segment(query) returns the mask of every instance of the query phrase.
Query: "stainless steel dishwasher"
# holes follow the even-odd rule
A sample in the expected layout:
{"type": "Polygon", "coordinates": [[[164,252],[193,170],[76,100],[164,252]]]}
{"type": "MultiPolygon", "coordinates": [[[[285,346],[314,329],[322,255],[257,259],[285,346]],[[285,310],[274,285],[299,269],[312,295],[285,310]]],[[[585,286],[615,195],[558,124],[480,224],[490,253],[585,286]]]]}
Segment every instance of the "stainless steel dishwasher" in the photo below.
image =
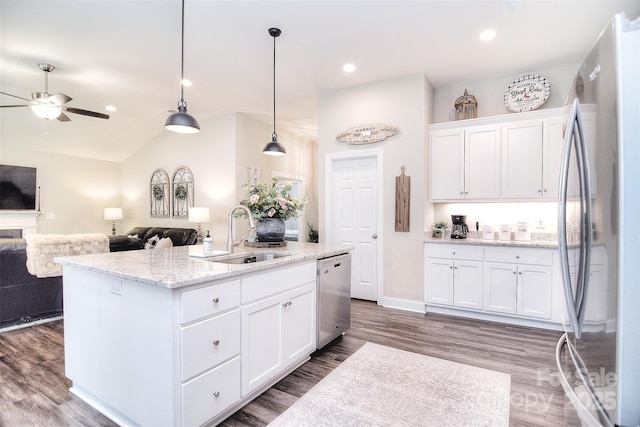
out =
{"type": "Polygon", "coordinates": [[[320,349],[345,332],[350,326],[351,288],[351,254],[347,253],[318,260],[317,287],[317,348],[320,349]]]}

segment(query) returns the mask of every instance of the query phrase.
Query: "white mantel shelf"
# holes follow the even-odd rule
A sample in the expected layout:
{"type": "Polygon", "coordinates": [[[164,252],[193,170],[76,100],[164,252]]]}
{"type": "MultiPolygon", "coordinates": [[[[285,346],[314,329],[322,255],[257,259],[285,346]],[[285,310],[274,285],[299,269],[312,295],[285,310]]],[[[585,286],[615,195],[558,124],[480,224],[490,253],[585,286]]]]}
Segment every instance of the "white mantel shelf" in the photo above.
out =
{"type": "Polygon", "coordinates": [[[0,210],[0,229],[21,229],[23,236],[30,234],[35,234],[37,231],[37,218],[41,211],[29,210],[0,210]]]}

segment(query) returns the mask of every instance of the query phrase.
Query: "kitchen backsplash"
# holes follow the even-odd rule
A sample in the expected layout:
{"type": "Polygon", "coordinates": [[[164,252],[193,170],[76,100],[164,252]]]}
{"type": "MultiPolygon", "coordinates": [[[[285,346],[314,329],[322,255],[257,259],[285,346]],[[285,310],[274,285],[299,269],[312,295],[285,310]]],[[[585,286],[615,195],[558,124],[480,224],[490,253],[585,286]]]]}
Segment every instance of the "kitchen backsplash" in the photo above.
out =
{"type": "Polygon", "coordinates": [[[557,204],[553,202],[547,202],[531,203],[437,203],[431,205],[432,209],[425,209],[427,216],[425,220],[425,231],[431,230],[432,224],[437,221],[446,221],[451,227],[451,215],[467,215],[466,222],[470,232],[476,233],[476,221],[479,225],[480,238],[483,226],[492,226],[496,232],[501,224],[511,224],[515,230],[516,222],[529,222],[532,235],[530,239],[549,240],[557,240],[557,204]]]}

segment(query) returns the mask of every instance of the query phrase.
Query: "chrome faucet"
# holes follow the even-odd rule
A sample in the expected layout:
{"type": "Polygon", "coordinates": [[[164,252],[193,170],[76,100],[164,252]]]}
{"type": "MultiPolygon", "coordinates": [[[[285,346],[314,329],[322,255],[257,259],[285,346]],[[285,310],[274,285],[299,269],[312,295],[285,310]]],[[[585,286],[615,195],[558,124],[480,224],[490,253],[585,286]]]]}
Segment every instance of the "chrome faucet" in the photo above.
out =
{"type": "Polygon", "coordinates": [[[250,230],[255,230],[256,227],[250,211],[246,206],[238,205],[231,209],[228,215],[228,231],[227,250],[230,254],[234,254],[234,248],[239,245],[246,239],[244,235],[239,242],[235,243],[233,239],[234,234],[233,229],[233,213],[238,209],[243,209],[246,213],[248,217],[249,221],[249,226],[250,230]]]}

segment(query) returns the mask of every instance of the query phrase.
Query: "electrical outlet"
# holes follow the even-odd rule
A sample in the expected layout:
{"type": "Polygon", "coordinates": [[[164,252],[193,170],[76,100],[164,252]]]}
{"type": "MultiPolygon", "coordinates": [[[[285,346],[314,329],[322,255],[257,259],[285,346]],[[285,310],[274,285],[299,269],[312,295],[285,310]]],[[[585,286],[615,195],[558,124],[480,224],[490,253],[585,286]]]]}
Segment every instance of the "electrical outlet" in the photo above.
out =
{"type": "Polygon", "coordinates": [[[536,228],[539,229],[544,229],[544,223],[542,219],[540,219],[537,221],[536,228]]]}
{"type": "Polygon", "coordinates": [[[46,215],[46,219],[49,220],[55,220],[55,212],[47,212],[46,215]]]}
{"type": "Polygon", "coordinates": [[[117,280],[111,280],[110,282],[109,289],[110,293],[117,295],[122,295],[122,282],[117,280]]]}

